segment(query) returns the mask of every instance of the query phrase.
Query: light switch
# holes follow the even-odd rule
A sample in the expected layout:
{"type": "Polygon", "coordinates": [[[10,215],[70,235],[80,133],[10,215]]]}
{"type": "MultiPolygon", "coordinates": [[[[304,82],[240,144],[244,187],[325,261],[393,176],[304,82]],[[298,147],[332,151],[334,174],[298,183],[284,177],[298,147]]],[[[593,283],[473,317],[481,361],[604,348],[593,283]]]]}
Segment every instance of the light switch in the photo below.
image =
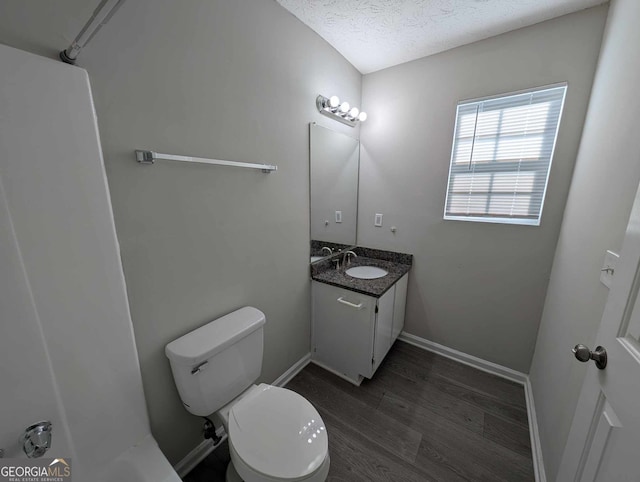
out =
{"type": "Polygon", "coordinates": [[[342,211],[335,211],[335,222],[338,223],[342,223],[342,211]]]}
{"type": "Polygon", "coordinates": [[[378,227],[382,227],[383,223],[383,214],[377,213],[375,215],[374,222],[374,226],[378,227]]]}
{"type": "Polygon", "coordinates": [[[619,257],[619,255],[609,250],[608,249],[605,255],[604,262],[600,274],[600,282],[609,288],[611,288],[611,284],[615,271],[619,257]]]}

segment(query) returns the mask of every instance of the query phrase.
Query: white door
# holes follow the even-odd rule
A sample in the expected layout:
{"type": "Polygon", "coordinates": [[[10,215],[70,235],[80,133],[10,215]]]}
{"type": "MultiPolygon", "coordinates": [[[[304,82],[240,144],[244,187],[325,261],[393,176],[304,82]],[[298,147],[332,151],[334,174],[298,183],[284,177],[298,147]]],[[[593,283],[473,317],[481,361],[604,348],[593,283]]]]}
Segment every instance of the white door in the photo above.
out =
{"type": "Polygon", "coordinates": [[[583,482],[640,482],[640,302],[637,298],[640,285],[640,189],[637,193],[624,240],[621,254],[596,340],[596,345],[603,346],[607,353],[607,364],[605,369],[598,369],[593,361],[589,361],[590,365],[585,379],[556,482],[578,481],[583,482]]]}

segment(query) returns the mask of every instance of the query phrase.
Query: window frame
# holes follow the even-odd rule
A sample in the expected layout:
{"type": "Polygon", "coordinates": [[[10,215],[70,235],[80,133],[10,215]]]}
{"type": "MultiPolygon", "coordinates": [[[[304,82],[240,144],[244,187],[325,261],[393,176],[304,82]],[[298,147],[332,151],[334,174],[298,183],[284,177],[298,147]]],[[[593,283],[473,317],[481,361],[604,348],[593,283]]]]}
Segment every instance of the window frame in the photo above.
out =
{"type": "MultiPolygon", "coordinates": [[[[449,171],[447,180],[443,219],[447,221],[462,221],[501,224],[540,226],[545,203],[549,180],[557,143],[568,90],[568,81],[556,83],[488,96],[458,101],[456,108],[455,121],[452,139],[451,154],[449,162],[449,171]],[[454,157],[456,149],[459,115],[460,108],[471,104],[525,94],[542,92],[546,90],[552,90],[560,87],[564,88],[555,131],[553,143],[550,154],[539,211],[537,218],[524,218],[492,216],[463,216],[447,214],[447,208],[449,200],[454,157]]],[[[513,164],[519,165],[521,161],[513,161],[513,164]]],[[[504,170],[495,172],[514,172],[504,170]]],[[[507,165],[510,161],[503,161],[507,165]]],[[[474,143],[476,137],[474,132],[474,143]]]]}

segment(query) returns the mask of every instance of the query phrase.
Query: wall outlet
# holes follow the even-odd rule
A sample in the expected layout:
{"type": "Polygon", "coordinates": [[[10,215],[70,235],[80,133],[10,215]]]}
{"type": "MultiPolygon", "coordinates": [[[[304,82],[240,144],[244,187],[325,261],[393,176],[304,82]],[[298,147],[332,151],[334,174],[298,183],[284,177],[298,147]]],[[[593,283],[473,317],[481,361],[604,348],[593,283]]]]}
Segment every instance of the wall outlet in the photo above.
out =
{"type": "Polygon", "coordinates": [[[377,213],[376,212],[374,219],[374,226],[378,227],[382,227],[383,223],[383,214],[377,213]]]}
{"type": "Polygon", "coordinates": [[[335,222],[338,223],[342,223],[342,211],[335,211],[335,222]]]}
{"type": "Polygon", "coordinates": [[[611,288],[611,284],[615,271],[619,257],[619,255],[609,250],[608,249],[605,255],[603,264],[602,268],[600,272],[600,282],[609,288],[611,288]]]}

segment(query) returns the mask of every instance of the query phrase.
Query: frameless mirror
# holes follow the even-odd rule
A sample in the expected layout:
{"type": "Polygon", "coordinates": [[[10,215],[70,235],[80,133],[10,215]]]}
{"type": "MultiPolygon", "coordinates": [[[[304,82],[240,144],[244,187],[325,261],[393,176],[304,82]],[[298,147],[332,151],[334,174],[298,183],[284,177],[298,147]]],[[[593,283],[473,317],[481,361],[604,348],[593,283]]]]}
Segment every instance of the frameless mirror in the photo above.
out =
{"type": "Polygon", "coordinates": [[[359,140],[316,124],[310,123],[310,206],[311,262],[329,254],[327,247],[334,252],[356,244],[359,153],[359,140]]]}

